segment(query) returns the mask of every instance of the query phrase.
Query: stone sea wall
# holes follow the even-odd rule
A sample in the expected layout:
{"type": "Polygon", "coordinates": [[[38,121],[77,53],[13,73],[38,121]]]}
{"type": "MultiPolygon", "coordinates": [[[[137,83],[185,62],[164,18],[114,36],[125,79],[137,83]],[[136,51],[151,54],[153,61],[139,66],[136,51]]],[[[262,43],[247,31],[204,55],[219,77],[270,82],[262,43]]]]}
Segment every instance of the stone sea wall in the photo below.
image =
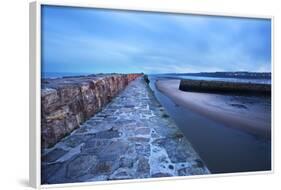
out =
{"type": "Polygon", "coordinates": [[[68,77],[53,79],[42,79],[41,100],[41,146],[44,148],[50,147],[77,128],[85,121],[98,112],[132,81],[143,75],[141,74],[113,74],[109,75],[94,75],[74,77],[68,77]]]}
{"type": "Polygon", "coordinates": [[[145,82],[145,77],[139,77],[131,83],[110,102],[111,103],[85,122],[68,136],[52,147],[47,149],[42,149],[41,160],[41,180],[42,184],[53,184],[118,180],[179,176],[198,175],[208,174],[210,173],[203,161],[166,111],[164,107],[160,105],[149,86],[145,82]]]}
{"type": "Polygon", "coordinates": [[[198,80],[182,79],[179,86],[179,90],[185,91],[196,92],[202,92],[213,93],[211,92],[218,93],[231,93],[248,94],[259,95],[270,96],[271,94],[271,85],[269,84],[263,84],[243,83],[230,82],[220,81],[212,81],[198,80]]]}

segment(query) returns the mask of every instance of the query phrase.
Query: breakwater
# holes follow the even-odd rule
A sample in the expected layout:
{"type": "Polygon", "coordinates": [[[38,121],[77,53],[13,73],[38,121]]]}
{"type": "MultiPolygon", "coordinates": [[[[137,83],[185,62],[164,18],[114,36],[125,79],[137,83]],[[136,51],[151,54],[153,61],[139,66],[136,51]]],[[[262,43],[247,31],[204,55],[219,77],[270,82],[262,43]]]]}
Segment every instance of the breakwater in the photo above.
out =
{"type": "Polygon", "coordinates": [[[77,128],[84,122],[102,109],[108,103],[132,81],[143,75],[141,74],[110,74],[106,75],[94,75],[74,77],[66,77],[54,79],[42,79],[41,98],[41,146],[45,148],[50,147],[77,128]]]}
{"type": "Polygon", "coordinates": [[[208,169],[203,161],[165,110],[156,99],[156,98],[142,76],[133,81],[121,92],[103,109],[85,122],[80,127],[76,129],[69,135],[61,140],[54,146],[50,148],[42,149],[42,160],[41,164],[42,172],[41,178],[42,184],[51,184],[81,182],[90,182],[112,180],[134,179],[164,177],[178,176],[201,175],[210,173],[208,169]]]}
{"type": "Polygon", "coordinates": [[[233,82],[219,81],[214,81],[198,80],[182,79],[179,86],[179,90],[186,91],[195,92],[226,93],[230,93],[249,94],[260,95],[264,95],[266,96],[271,95],[271,85],[269,84],[264,84],[244,83],[233,82]]]}

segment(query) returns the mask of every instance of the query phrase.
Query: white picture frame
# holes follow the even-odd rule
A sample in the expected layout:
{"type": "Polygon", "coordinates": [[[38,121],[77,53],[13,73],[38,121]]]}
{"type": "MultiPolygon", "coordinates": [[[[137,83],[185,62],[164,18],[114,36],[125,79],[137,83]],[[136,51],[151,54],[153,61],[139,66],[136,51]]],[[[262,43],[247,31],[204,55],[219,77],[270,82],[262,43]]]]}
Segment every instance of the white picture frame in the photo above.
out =
{"type": "Polygon", "coordinates": [[[135,182],[157,181],[162,180],[193,179],[193,178],[210,177],[230,176],[239,175],[266,174],[272,174],[274,171],[274,100],[274,27],[274,16],[254,15],[239,15],[215,12],[207,12],[191,11],[184,8],[182,10],[168,9],[159,9],[136,6],[136,7],[121,5],[112,5],[109,3],[101,3],[95,0],[92,4],[76,2],[65,2],[57,1],[58,2],[39,1],[30,3],[30,25],[29,29],[30,47],[29,55],[30,59],[30,78],[29,82],[30,88],[29,96],[30,108],[30,116],[29,121],[30,125],[29,136],[29,168],[30,172],[29,173],[30,185],[35,188],[64,187],[73,186],[105,184],[111,184],[135,182]],[[60,6],[98,8],[116,10],[147,11],[151,12],[172,13],[178,13],[199,15],[214,16],[239,17],[246,18],[254,18],[271,19],[271,46],[272,44],[271,52],[272,62],[271,60],[272,86],[271,85],[272,90],[271,119],[272,123],[271,128],[272,143],[271,150],[271,163],[272,167],[271,171],[254,172],[232,173],[222,174],[202,175],[178,177],[169,177],[163,179],[159,178],[139,179],[116,181],[89,182],[65,184],[45,185],[41,185],[41,155],[40,151],[41,143],[40,137],[41,127],[41,56],[41,6],[45,5],[60,6]]]}

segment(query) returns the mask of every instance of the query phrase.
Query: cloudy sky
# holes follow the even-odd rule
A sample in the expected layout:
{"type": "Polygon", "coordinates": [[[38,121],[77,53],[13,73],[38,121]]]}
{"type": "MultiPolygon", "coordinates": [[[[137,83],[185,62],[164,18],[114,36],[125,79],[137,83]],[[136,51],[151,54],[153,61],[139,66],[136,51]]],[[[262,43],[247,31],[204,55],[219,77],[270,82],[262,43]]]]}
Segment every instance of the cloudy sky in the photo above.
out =
{"type": "Polygon", "coordinates": [[[125,73],[135,72],[154,73],[169,73],[227,71],[254,71],[261,72],[270,71],[271,65],[271,21],[264,19],[253,19],[222,17],[199,16],[191,15],[142,12],[78,8],[45,6],[42,9],[42,60],[43,72],[99,73],[108,73],[112,72],[125,73]]]}

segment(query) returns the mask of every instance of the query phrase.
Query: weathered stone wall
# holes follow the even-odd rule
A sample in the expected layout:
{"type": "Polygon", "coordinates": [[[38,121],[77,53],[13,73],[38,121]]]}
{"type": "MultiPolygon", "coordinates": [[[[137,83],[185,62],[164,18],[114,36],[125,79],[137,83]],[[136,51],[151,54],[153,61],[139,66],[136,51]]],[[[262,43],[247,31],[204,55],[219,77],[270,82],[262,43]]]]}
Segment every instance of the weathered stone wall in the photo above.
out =
{"type": "Polygon", "coordinates": [[[269,84],[263,84],[243,83],[230,82],[220,81],[212,81],[198,80],[182,79],[180,82],[179,89],[183,91],[205,92],[224,93],[234,93],[245,94],[264,95],[266,96],[271,95],[271,85],[269,84]]]}
{"type": "Polygon", "coordinates": [[[142,75],[142,74],[115,74],[111,75],[93,75],[77,77],[70,77],[54,79],[42,79],[41,102],[41,146],[45,148],[52,146],[75,129],[79,127],[79,125],[101,110],[104,106],[122,90],[133,80],[142,75]]]}

